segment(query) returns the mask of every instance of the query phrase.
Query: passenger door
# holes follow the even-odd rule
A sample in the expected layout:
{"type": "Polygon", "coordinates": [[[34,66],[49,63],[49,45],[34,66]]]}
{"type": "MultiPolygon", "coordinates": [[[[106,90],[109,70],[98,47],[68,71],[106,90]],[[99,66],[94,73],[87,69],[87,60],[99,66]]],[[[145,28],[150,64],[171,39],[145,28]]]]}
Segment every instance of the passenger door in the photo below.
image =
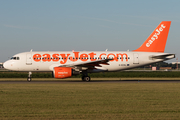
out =
{"type": "Polygon", "coordinates": [[[26,65],[32,65],[32,58],[31,54],[27,53],[29,54],[26,54],[26,65]]]}
{"type": "Polygon", "coordinates": [[[134,56],[133,59],[133,64],[139,64],[139,57],[137,53],[134,53],[133,56],[134,56]]]}

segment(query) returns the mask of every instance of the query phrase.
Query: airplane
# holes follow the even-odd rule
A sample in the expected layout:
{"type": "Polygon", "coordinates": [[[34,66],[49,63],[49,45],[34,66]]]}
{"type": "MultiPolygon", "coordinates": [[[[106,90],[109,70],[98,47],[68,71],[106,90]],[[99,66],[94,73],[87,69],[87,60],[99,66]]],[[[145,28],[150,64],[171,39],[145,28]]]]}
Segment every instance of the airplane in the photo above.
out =
{"type": "Polygon", "coordinates": [[[53,73],[54,78],[62,79],[70,77],[74,75],[82,74],[82,81],[90,81],[90,76],[89,78],[88,73],[104,72],[119,71],[130,69],[142,66],[159,62],[175,58],[175,54],[168,53],[164,53],[164,51],[169,31],[170,27],[171,21],[162,21],[152,33],[146,40],[138,49],[131,51],[78,51],[50,51],[52,52],[46,51],[33,51],[20,53],[13,56],[10,60],[6,61],[3,65],[5,69],[16,71],[25,71],[29,72],[27,79],[30,82],[32,79],[32,72],[45,71],[49,71],[53,73]]]}

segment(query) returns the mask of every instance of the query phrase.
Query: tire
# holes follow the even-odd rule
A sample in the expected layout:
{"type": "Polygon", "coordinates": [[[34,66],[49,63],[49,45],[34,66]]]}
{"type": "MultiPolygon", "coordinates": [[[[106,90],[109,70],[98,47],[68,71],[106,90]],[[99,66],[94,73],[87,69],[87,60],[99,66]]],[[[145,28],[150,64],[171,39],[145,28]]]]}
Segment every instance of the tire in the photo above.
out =
{"type": "Polygon", "coordinates": [[[31,77],[28,77],[27,80],[29,82],[31,82],[31,77]]]}
{"type": "Polygon", "coordinates": [[[88,76],[86,77],[84,77],[84,81],[89,82],[90,81],[90,77],[88,76]]]}

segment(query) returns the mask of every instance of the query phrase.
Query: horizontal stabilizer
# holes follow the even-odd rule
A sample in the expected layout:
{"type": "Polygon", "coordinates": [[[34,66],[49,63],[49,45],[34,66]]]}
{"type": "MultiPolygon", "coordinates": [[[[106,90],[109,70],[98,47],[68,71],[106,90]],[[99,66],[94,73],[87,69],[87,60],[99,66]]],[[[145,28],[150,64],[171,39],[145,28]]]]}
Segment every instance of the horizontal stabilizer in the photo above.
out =
{"type": "Polygon", "coordinates": [[[167,55],[162,55],[152,56],[149,58],[153,60],[157,59],[161,59],[166,60],[170,59],[175,58],[175,54],[165,54],[167,55]]]}

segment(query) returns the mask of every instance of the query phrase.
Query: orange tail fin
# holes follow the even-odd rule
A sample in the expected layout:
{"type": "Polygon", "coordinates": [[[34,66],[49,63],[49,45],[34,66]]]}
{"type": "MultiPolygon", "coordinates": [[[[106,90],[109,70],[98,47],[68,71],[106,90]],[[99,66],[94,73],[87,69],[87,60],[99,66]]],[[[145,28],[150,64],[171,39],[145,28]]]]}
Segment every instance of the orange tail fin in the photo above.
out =
{"type": "Polygon", "coordinates": [[[170,26],[171,22],[172,21],[162,21],[158,26],[147,39],[138,49],[137,49],[133,51],[146,52],[164,52],[165,47],[167,39],[170,26]]]}

